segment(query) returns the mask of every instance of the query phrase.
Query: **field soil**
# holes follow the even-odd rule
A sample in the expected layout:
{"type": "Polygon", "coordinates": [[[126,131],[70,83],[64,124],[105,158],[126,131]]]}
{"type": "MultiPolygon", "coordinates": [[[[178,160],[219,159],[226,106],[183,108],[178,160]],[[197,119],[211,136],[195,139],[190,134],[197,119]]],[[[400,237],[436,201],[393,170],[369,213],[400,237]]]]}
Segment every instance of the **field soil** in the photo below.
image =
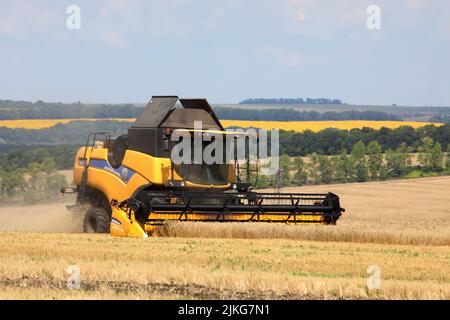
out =
{"type": "Polygon", "coordinates": [[[202,223],[173,223],[165,226],[149,239],[114,238],[107,235],[81,234],[81,215],[68,212],[62,204],[24,207],[0,207],[0,299],[40,299],[141,298],[160,299],[195,298],[322,299],[450,299],[450,177],[441,177],[393,181],[289,188],[281,191],[298,192],[333,192],[339,195],[346,211],[336,226],[308,226],[248,223],[244,224],[202,223]],[[80,290],[69,290],[67,286],[67,267],[77,265],[82,273],[80,290]],[[374,269],[380,271],[381,287],[375,290],[367,287],[374,269]]]}

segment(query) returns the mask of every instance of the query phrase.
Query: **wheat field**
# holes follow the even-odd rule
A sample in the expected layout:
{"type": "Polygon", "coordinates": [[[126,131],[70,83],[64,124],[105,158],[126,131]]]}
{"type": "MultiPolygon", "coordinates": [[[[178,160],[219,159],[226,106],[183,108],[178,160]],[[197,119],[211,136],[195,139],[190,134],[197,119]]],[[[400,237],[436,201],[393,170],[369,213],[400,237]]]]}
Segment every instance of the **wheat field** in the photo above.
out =
{"type": "Polygon", "coordinates": [[[255,298],[260,299],[450,299],[450,193],[450,177],[431,178],[350,184],[302,187],[282,191],[311,192],[333,191],[341,196],[342,204],[347,210],[336,226],[304,226],[269,224],[176,223],[167,225],[149,239],[114,238],[107,235],[80,234],[80,216],[72,217],[62,204],[22,207],[0,208],[0,299],[128,299],[199,299],[255,298]],[[71,265],[79,266],[81,274],[81,290],[69,290],[66,283],[68,276],[66,269],[71,265]],[[376,265],[381,272],[381,289],[373,290],[367,289],[368,267],[376,265]]]}
{"type": "Polygon", "coordinates": [[[407,246],[371,244],[257,239],[211,239],[153,238],[145,240],[113,238],[103,235],[63,234],[33,234],[1,233],[0,238],[0,298],[156,298],[208,298],[307,299],[376,298],[399,299],[450,299],[450,286],[448,273],[449,250],[443,246],[407,246]],[[381,290],[367,290],[367,268],[373,265],[380,267],[382,278],[381,290]],[[66,270],[71,265],[79,265],[81,278],[81,290],[68,290],[66,286],[67,275],[66,270]]]}
{"type": "MultiPolygon", "coordinates": [[[[330,191],[339,195],[341,200],[341,206],[347,210],[338,221],[337,226],[327,226],[263,224],[251,223],[247,224],[195,223],[181,223],[169,224],[159,231],[163,236],[182,237],[213,237],[236,238],[283,238],[296,240],[319,241],[350,242],[407,245],[439,245],[450,246],[450,207],[447,203],[450,199],[450,177],[426,178],[374,182],[296,187],[280,189],[283,192],[302,192],[325,193],[330,191]]],[[[273,188],[264,191],[274,192],[273,188]]]]}
{"type": "Polygon", "coordinates": [[[380,129],[384,127],[394,129],[403,126],[410,126],[414,128],[422,127],[430,124],[438,126],[443,124],[420,122],[396,121],[370,121],[362,120],[340,121],[271,121],[257,121],[235,120],[221,120],[222,125],[225,127],[240,127],[244,128],[253,127],[268,130],[277,129],[291,131],[301,132],[306,130],[310,130],[316,132],[329,128],[348,130],[359,128],[360,129],[366,127],[374,129],[380,129]]]}
{"type": "Polygon", "coordinates": [[[120,118],[105,118],[99,119],[95,118],[81,118],[79,119],[31,119],[9,120],[0,120],[0,127],[4,127],[14,129],[20,128],[27,129],[44,129],[52,127],[59,124],[66,124],[77,121],[85,121],[89,122],[102,121],[108,121],[131,122],[136,119],[120,118]]]}
{"type": "MultiPolygon", "coordinates": [[[[341,121],[294,121],[290,122],[276,121],[257,121],[235,120],[221,120],[222,125],[227,128],[230,127],[239,127],[246,128],[253,127],[267,130],[276,129],[301,132],[306,130],[319,131],[329,128],[334,128],[347,130],[366,127],[377,129],[384,127],[393,129],[402,126],[409,126],[416,128],[431,124],[438,126],[443,124],[436,123],[397,121],[341,121]]],[[[31,129],[45,129],[60,124],[65,124],[76,121],[109,121],[132,122],[136,119],[129,119],[125,118],[121,119],[79,119],[41,119],[19,120],[0,120],[0,127],[5,127],[14,129],[18,128],[31,129]]]]}

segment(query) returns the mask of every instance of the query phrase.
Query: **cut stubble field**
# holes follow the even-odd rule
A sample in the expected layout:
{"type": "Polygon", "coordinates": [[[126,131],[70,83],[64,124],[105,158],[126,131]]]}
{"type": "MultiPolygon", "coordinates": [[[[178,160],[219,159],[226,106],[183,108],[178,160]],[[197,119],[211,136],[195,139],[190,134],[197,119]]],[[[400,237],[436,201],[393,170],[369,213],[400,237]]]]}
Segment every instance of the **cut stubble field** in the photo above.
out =
{"type": "Polygon", "coordinates": [[[343,206],[347,210],[336,226],[304,226],[269,224],[177,223],[165,225],[155,236],[148,239],[113,238],[108,235],[79,234],[79,219],[66,212],[63,205],[52,205],[28,207],[0,208],[0,267],[0,298],[88,299],[93,298],[153,298],[171,299],[184,298],[331,299],[351,298],[366,299],[450,299],[450,177],[290,188],[282,191],[311,192],[333,191],[341,197],[343,206]],[[79,265],[81,272],[81,290],[68,290],[66,284],[68,265],[79,265]],[[381,289],[372,291],[367,288],[367,268],[374,265],[381,269],[381,289]]]}

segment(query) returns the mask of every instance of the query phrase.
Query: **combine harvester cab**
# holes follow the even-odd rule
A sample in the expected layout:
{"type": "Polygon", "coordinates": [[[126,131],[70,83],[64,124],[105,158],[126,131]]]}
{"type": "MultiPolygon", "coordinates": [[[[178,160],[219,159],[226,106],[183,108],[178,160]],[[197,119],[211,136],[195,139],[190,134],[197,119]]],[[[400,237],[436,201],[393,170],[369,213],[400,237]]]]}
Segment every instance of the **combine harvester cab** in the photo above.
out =
{"type": "MultiPolygon", "coordinates": [[[[339,198],[336,194],[262,193],[253,191],[252,185],[239,179],[239,161],[234,159],[228,163],[175,163],[171,155],[178,142],[170,138],[175,131],[187,140],[213,133],[216,137],[236,139],[243,134],[225,131],[206,99],[180,99],[175,96],[159,96],[152,98],[138,119],[132,125],[126,134],[112,140],[108,132],[99,132],[90,134],[84,147],[80,148],[76,154],[74,166],[74,181],[77,187],[64,187],[62,193],[77,193],[76,204],[70,208],[85,212],[84,225],[84,232],[109,233],[115,236],[146,237],[166,221],[248,222],[335,224],[344,210],[340,206],[339,198]],[[202,130],[197,129],[195,123],[201,120],[202,130]]],[[[206,143],[202,138],[201,151],[211,143],[211,137],[206,143]]],[[[247,177],[250,177],[249,166],[247,161],[247,177]]]]}

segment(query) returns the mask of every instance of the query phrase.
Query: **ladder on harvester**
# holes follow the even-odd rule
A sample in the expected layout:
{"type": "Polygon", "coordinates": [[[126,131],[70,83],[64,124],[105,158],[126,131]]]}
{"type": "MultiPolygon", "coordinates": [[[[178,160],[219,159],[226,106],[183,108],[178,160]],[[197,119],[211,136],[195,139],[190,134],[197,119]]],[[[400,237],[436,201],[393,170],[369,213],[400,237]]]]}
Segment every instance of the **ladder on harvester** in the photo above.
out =
{"type": "Polygon", "coordinates": [[[252,167],[250,155],[249,153],[251,140],[250,141],[250,137],[245,137],[245,149],[246,147],[245,154],[244,163],[242,168],[239,162],[237,148],[237,144],[234,144],[235,168],[235,175],[237,179],[237,182],[241,183],[243,182],[257,189],[257,185],[259,177],[259,148],[258,141],[256,141],[256,160],[254,166],[252,167]],[[252,175],[253,173],[254,181],[252,181],[252,175]],[[241,180],[245,177],[245,181],[241,180]],[[243,174],[240,173],[243,172],[243,174]]]}
{"type": "Polygon", "coordinates": [[[91,148],[91,155],[96,143],[98,136],[103,136],[104,138],[103,142],[105,147],[109,143],[110,139],[110,132],[95,132],[89,134],[87,140],[84,151],[84,155],[82,159],[80,159],[84,161],[83,165],[84,167],[80,185],[78,189],[77,200],[76,198],[76,203],[79,204],[85,199],[87,181],[88,179],[88,170],[90,162],[90,158],[91,157],[87,158],[87,152],[88,148],[91,148]],[[92,141],[90,140],[92,136],[92,141]]]}
{"type": "Polygon", "coordinates": [[[254,186],[256,189],[257,185],[259,176],[259,159],[257,159],[255,164],[253,168],[251,165],[251,162],[249,157],[247,154],[245,158],[245,163],[243,167],[242,168],[237,160],[236,162],[236,166],[235,171],[236,177],[238,182],[241,183],[243,182],[241,178],[243,175],[245,178],[245,183],[254,186]],[[252,181],[252,174],[254,174],[254,181],[252,181]],[[242,175],[241,173],[243,170],[244,174],[242,175]]]}

